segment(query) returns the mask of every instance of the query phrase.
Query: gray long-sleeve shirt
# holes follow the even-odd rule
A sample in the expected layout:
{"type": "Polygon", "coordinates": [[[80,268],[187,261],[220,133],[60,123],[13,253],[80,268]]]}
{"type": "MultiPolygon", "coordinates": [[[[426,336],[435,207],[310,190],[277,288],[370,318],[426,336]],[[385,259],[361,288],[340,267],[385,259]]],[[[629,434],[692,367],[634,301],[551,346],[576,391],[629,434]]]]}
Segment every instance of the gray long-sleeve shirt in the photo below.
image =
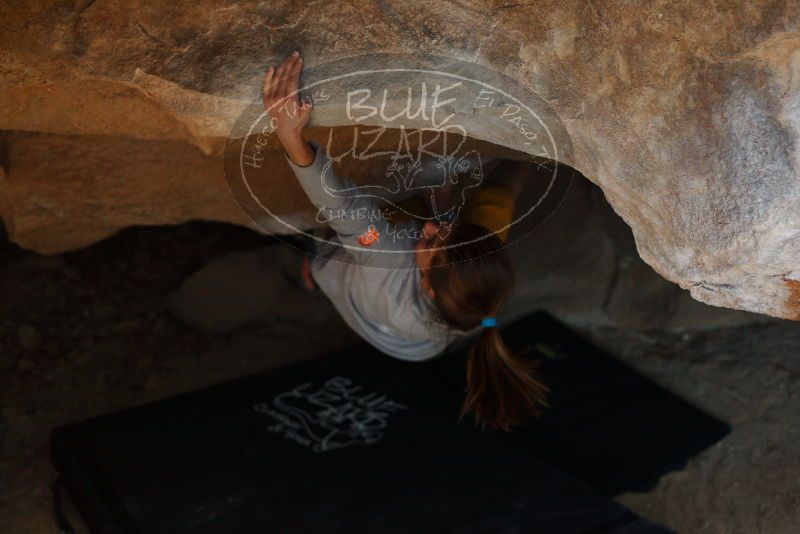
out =
{"type": "Polygon", "coordinates": [[[314,162],[304,167],[297,165],[284,153],[286,159],[308,197],[337,234],[336,242],[322,242],[317,238],[317,255],[312,262],[312,275],[321,289],[332,302],[347,324],[364,339],[387,354],[405,360],[424,360],[439,354],[458,333],[450,329],[436,317],[431,299],[421,290],[420,277],[414,254],[419,225],[412,221],[395,225],[378,215],[380,206],[375,198],[357,187],[354,183],[335,174],[329,157],[317,142],[310,141],[315,153],[314,162]],[[370,224],[378,237],[377,243],[369,244],[370,224]]]}

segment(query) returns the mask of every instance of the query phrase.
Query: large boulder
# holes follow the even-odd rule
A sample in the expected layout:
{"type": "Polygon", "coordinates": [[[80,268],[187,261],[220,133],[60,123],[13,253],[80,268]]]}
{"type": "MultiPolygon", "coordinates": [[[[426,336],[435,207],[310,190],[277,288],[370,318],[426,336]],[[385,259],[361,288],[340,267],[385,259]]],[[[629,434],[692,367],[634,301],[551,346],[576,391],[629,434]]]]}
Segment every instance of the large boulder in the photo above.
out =
{"type": "MultiPolygon", "coordinates": [[[[368,52],[455,57],[505,74],[543,102],[560,123],[573,148],[563,159],[602,189],[608,202],[632,229],[638,253],[655,270],[706,303],[800,320],[800,21],[799,4],[749,1],[722,8],[690,1],[564,2],[439,2],[257,3],[202,1],[190,5],[114,0],[73,2],[34,0],[0,5],[0,126],[5,132],[5,177],[0,179],[0,213],[12,239],[30,249],[49,254],[83,246],[130,225],[175,223],[191,219],[212,219],[252,225],[231,196],[222,171],[225,140],[237,118],[258,92],[263,70],[294,49],[302,50],[307,67],[368,52]]],[[[310,222],[310,209],[282,163],[278,146],[268,146],[275,180],[268,187],[284,193],[286,212],[310,222]]],[[[313,116],[316,127],[344,125],[347,121],[322,106],[313,116]]],[[[471,136],[505,144],[474,125],[471,136]]]]}

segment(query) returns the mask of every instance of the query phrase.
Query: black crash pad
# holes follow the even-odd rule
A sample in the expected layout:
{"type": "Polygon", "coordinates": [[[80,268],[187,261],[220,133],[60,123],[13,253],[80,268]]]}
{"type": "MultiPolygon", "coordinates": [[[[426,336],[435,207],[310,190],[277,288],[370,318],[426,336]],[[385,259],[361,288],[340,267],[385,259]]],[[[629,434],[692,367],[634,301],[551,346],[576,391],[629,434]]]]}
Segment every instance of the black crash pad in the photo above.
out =
{"type": "Polygon", "coordinates": [[[339,353],[55,429],[50,437],[52,458],[61,480],[92,533],[157,533],[376,532],[513,532],[518,533],[667,532],[640,518],[571,475],[540,460],[526,443],[492,431],[481,433],[468,422],[456,422],[461,397],[440,378],[445,359],[418,364],[399,361],[365,346],[347,353],[339,353]]]}

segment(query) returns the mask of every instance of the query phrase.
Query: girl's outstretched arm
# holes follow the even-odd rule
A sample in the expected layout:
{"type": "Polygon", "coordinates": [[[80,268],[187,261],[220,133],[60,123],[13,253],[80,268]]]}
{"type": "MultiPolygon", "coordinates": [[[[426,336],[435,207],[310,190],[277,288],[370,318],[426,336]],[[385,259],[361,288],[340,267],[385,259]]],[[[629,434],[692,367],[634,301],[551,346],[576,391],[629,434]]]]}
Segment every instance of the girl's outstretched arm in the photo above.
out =
{"type": "Polygon", "coordinates": [[[276,71],[270,67],[265,76],[263,91],[265,110],[276,123],[275,132],[284,147],[287,160],[308,197],[318,210],[318,220],[329,224],[352,255],[360,257],[366,263],[376,263],[380,256],[380,264],[395,265],[404,258],[406,250],[412,249],[417,240],[408,232],[402,234],[402,239],[398,239],[397,227],[384,218],[375,198],[357,194],[358,189],[355,184],[335,173],[330,159],[318,143],[306,141],[303,137],[303,129],[310,118],[311,102],[301,105],[298,95],[299,79],[302,63],[300,55],[291,54],[276,71]]]}

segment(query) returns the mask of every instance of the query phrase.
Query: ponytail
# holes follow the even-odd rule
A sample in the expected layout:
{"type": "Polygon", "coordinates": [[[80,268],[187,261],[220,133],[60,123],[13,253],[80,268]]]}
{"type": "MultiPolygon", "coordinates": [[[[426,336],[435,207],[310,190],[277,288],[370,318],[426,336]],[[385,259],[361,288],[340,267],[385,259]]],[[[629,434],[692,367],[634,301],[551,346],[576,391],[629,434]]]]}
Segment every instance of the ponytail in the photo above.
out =
{"type": "Polygon", "coordinates": [[[453,329],[469,333],[478,326],[482,326],[476,342],[468,355],[466,363],[467,394],[461,410],[461,419],[470,412],[474,412],[478,425],[509,431],[541,413],[548,388],[538,379],[536,362],[512,353],[504,343],[496,327],[495,316],[512,289],[514,276],[510,262],[497,237],[493,235],[486,236],[486,229],[472,223],[455,223],[447,239],[460,245],[438,253],[432,260],[427,279],[434,294],[433,301],[441,317],[453,329]]]}
{"type": "Polygon", "coordinates": [[[530,418],[540,415],[543,407],[547,405],[545,400],[548,389],[537,377],[537,363],[513,354],[504,343],[496,327],[482,328],[476,343],[468,354],[466,365],[467,394],[460,415],[461,419],[471,411],[475,414],[476,422],[480,427],[490,426],[507,432],[526,423],[530,418]]]}

